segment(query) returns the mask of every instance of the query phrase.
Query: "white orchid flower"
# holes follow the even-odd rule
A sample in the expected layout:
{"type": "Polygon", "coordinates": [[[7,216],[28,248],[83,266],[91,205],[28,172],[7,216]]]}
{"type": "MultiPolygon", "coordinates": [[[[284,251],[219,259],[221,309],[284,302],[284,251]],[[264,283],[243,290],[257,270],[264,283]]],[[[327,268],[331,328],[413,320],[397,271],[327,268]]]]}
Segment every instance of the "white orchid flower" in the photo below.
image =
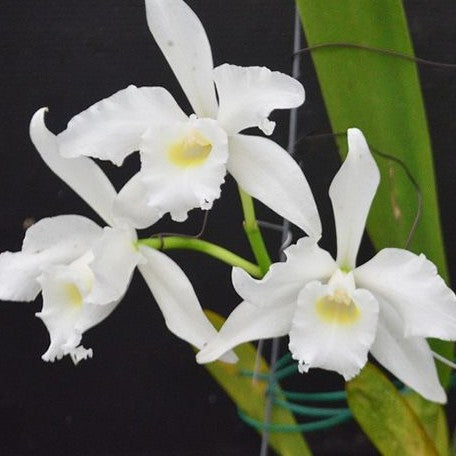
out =
{"type": "MultiPolygon", "coordinates": [[[[45,109],[40,109],[32,119],[30,129],[31,138],[41,156],[48,166],[92,207],[110,226],[102,228],[87,218],[75,215],[65,215],[43,219],[28,229],[20,252],[3,252],[0,256],[0,299],[14,301],[33,301],[41,290],[43,297],[43,309],[36,315],[42,319],[50,334],[50,346],[42,358],[46,361],[53,361],[69,354],[75,363],[92,355],[92,350],[84,348],[80,343],[84,332],[99,323],[113,311],[127,290],[134,270],[138,266],[164,316],[167,326],[174,334],[199,348],[216,335],[216,331],[205,316],[189,280],[175,262],[162,253],[144,246],[136,247],[136,232],[130,227],[112,222],[111,209],[117,194],[107,177],[93,161],[85,157],[66,159],[59,154],[56,137],[46,128],[44,121],[45,109]]],[[[224,360],[232,362],[236,360],[233,353],[224,360]]]]}
{"type": "Polygon", "coordinates": [[[456,340],[456,297],[438,274],[435,266],[422,255],[416,255],[406,250],[391,248],[382,250],[364,265],[356,267],[355,263],[368,212],[380,179],[379,172],[361,132],[352,128],[348,132],[349,151],[347,158],[332,182],[329,193],[334,209],[337,238],[337,260],[306,236],[286,250],[287,262],[274,264],[262,280],[254,280],[241,269],[233,269],[233,282],[236,290],[244,300],[231,314],[217,336],[196,356],[199,363],[211,362],[236,345],[252,340],[289,335],[289,348],[294,359],[298,360],[301,372],[316,367],[337,371],[347,380],[355,376],[366,363],[369,351],[386,368],[405,384],[414,389],[427,399],[445,403],[446,395],[438,380],[432,353],[425,338],[432,337],[448,340],[456,340]]]}
{"type": "Polygon", "coordinates": [[[298,107],[304,100],[304,89],[298,81],[280,72],[273,72],[263,67],[242,67],[225,64],[214,69],[210,47],[204,28],[195,13],[181,0],[146,0],[146,11],[149,28],[180,83],[195,113],[189,117],[179,107],[171,95],[162,87],[129,87],[95,104],[72,119],[65,130],[59,136],[59,144],[62,155],[69,157],[84,155],[110,160],[119,166],[132,151],[140,150],[142,168],[122,189],[116,202],[117,211],[138,229],[148,227],[168,212],[175,221],[186,220],[188,210],[195,208],[210,209],[213,203],[220,195],[220,188],[228,170],[245,191],[304,230],[309,235],[320,237],[321,226],[315,203],[307,181],[295,161],[277,144],[265,138],[238,134],[241,130],[257,126],[267,134],[271,134],[275,124],[267,118],[273,110],[298,107]],[[217,88],[217,100],[214,82],[217,88]]]}

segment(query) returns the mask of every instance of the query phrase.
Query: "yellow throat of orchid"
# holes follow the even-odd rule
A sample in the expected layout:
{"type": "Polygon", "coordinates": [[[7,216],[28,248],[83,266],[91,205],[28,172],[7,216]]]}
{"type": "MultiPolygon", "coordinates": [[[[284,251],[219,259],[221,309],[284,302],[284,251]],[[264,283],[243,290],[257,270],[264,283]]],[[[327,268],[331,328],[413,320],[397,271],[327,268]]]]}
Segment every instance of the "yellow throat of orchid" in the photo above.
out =
{"type": "Polygon", "coordinates": [[[342,289],[336,289],[333,294],[324,296],[317,300],[316,305],[316,311],[320,318],[324,321],[331,324],[346,325],[350,325],[356,322],[360,317],[360,311],[346,291],[342,289]]]}
{"type": "Polygon", "coordinates": [[[203,136],[199,131],[192,131],[187,136],[172,144],[168,149],[168,157],[172,163],[182,168],[194,167],[203,164],[208,157],[212,149],[212,145],[208,139],[203,136]]]}
{"type": "Polygon", "coordinates": [[[81,293],[77,286],[73,283],[66,283],[64,286],[64,291],[66,295],[67,301],[72,307],[78,308],[82,307],[83,302],[83,298],[81,293]]]}
{"type": "Polygon", "coordinates": [[[87,265],[87,262],[93,260],[93,254],[89,252],[75,262],[72,266],[78,268],[77,277],[72,280],[65,280],[61,282],[62,291],[69,306],[70,306],[74,309],[81,309],[84,303],[85,297],[89,294],[93,287],[95,279],[94,274],[87,265]],[[79,263],[76,267],[75,263],[79,263]]]}

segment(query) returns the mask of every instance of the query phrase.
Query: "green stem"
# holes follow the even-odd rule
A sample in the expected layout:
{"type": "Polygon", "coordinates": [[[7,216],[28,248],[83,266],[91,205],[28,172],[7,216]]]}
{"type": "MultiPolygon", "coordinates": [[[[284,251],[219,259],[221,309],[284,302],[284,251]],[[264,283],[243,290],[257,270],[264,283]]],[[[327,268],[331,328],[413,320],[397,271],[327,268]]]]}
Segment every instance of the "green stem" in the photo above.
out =
{"type": "Polygon", "coordinates": [[[244,215],[244,229],[248,239],[257,262],[261,270],[263,275],[267,272],[271,264],[271,260],[264,242],[264,240],[258,225],[257,221],[252,197],[239,187],[238,186],[242,206],[244,215]]]}
{"type": "Polygon", "coordinates": [[[228,250],[222,247],[200,239],[175,236],[169,236],[167,237],[161,237],[142,239],[137,241],[137,245],[144,245],[152,248],[161,250],[186,249],[201,252],[218,259],[232,266],[240,267],[254,277],[259,278],[263,276],[263,272],[260,267],[250,262],[228,250]]]}

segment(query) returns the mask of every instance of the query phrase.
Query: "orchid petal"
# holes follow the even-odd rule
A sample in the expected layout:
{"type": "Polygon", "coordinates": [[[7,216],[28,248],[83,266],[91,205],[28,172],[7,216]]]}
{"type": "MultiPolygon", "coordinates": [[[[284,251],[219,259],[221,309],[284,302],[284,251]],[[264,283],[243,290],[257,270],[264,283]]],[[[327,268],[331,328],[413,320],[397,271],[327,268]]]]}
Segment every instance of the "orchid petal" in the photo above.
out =
{"type": "Polygon", "coordinates": [[[199,119],[193,116],[187,122],[160,129],[151,127],[143,137],[141,147],[142,174],[148,189],[149,200],[148,205],[157,209],[160,215],[169,212],[174,221],[184,221],[187,217],[187,212],[194,208],[211,209],[214,200],[219,197],[226,173],[226,164],[228,160],[228,140],[225,132],[218,126],[217,122],[211,119],[199,119]]]}
{"type": "Polygon", "coordinates": [[[211,340],[197,355],[197,362],[201,364],[211,362],[218,359],[231,349],[243,343],[259,339],[264,339],[283,336],[289,332],[292,318],[295,307],[295,303],[283,303],[282,305],[258,306],[245,301],[236,307],[227,319],[216,337],[211,340]]]}
{"type": "Polygon", "coordinates": [[[296,244],[288,247],[284,252],[287,258],[285,262],[280,262],[272,264],[265,276],[260,280],[253,279],[242,269],[233,267],[232,279],[235,290],[245,300],[257,305],[280,305],[284,303],[296,302],[299,293],[306,283],[314,280],[327,281],[338,267],[328,252],[320,248],[313,239],[305,237],[298,240],[296,244]]]}
{"type": "Polygon", "coordinates": [[[41,272],[41,266],[49,264],[58,263],[62,257],[62,253],[52,249],[41,254],[32,255],[21,252],[11,252],[7,251],[0,254],[0,300],[7,301],[34,301],[42,288],[36,280],[41,272]]]}
{"type": "Polygon", "coordinates": [[[426,340],[421,337],[404,337],[403,323],[397,310],[385,301],[380,300],[380,311],[376,337],[371,349],[372,355],[387,369],[406,385],[415,390],[425,398],[435,402],[446,403],[446,394],[439,381],[432,353],[426,340]]]}
{"type": "Polygon", "coordinates": [[[367,362],[367,355],[374,340],[378,314],[378,303],[368,291],[357,289],[349,295],[350,305],[328,300],[324,301],[330,289],[330,285],[324,285],[316,281],[307,284],[298,296],[298,306],[294,315],[290,333],[290,341],[289,348],[293,358],[299,361],[300,372],[307,372],[309,368],[318,367],[339,372],[347,380],[353,378],[367,362]],[[328,307],[320,308],[322,302],[324,306],[328,303],[328,307]]]}
{"type": "Polygon", "coordinates": [[[161,87],[144,87],[138,88],[132,85],[119,91],[113,95],[96,103],[70,120],[66,129],[58,135],[58,142],[61,154],[66,157],[76,157],[84,155],[111,161],[120,167],[125,158],[133,152],[139,150],[141,136],[151,124],[160,126],[186,120],[186,116],[169,93],[161,87]]]}
{"type": "Polygon", "coordinates": [[[90,219],[79,215],[61,215],[53,217],[45,218],[40,220],[27,229],[22,246],[23,253],[36,254],[48,249],[54,248],[59,245],[64,243],[71,244],[75,250],[86,249],[101,236],[102,228],[90,219]]]}
{"type": "Polygon", "coordinates": [[[348,146],[348,155],[332,182],[329,192],[333,207],[335,219],[337,239],[337,262],[342,269],[354,269],[358,251],[370,207],[380,180],[379,170],[370,152],[366,141],[361,131],[355,128],[347,130],[348,146]]]}
{"type": "Polygon", "coordinates": [[[90,248],[93,243],[102,235],[102,229],[89,219],[75,215],[66,215],[42,219],[27,230],[21,252],[4,252],[0,254],[0,299],[14,301],[34,301],[41,288],[37,280],[43,269],[52,264],[71,262],[90,248]]]}
{"type": "Polygon", "coordinates": [[[115,216],[138,228],[148,227],[168,212],[174,221],[185,221],[188,211],[195,208],[210,209],[215,199],[219,197],[226,173],[226,163],[228,159],[227,136],[213,119],[198,119],[193,116],[187,122],[160,129],[152,127],[142,136],[141,154],[142,170],[130,180],[120,192],[114,208],[115,216]]]}
{"type": "Polygon", "coordinates": [[[219,108],[217,119],[229,134],[235,134],[248,127],[258,127],[267,135],[272,134],[276,123],[271,121],[267,118],[274,109],[286,109],[298,107],[304,102],[305,94],[301,83],[293,78],[283,73],[272,71],[264,67],[242,67],[234,65],[224,64],[214,69],[214,77],[219,97],[219,108]]]}
{"type": "Polygon", "coordinates": [[[90,263],[90,267],[94,274],[94,284],[89,294],[86,298],[86,301],[94,304],[104,305],[120,299],[125,293],[131,280],[132,275],[135,268],[142,257],[136,248],[134,243],[136,236],[129,230],[124,230],[105,227],[102,238],[93,246],[94,261],[90,263]]]}
{"type": "Polygon", "coordinates": [[[311,236],[318,239],[321,235],[321,223],[313,196],[307,181],[300,168],[287,152],[278,145],[268,139],[255,136],[235,135],[230,137],[229,144],[230,154],[228,164],[228,170],[246,192],[266,205],[278,214],[295,224],[311,236]]]}
{"type": "MultiPolygon", "coordinates": [[[[186,275],[175,262],[166,255],[156,250],[141,245],[140,251],[147,262],[138,266],[158,305],[164,317],[168,329],[175,335],[200,349],[210,340],[216,336],[217,332],[205,315],[192,286],[186,275]]],[[[237,359],[234,354],[228,354],[224,361],[233,362],[237,359]]]]}
{"type": "Polygon", "coordinates": [[[75,159],[68,159],[64,158],[60,155],[56,136],[51,133],[46,127],[44,121],[44,114],[48,108],[41,108],[34,115],[31,121],[30,128],[30,135],[33,143],[44,161],[54,173],[66,183],[71,188],[105,220],[108,224],[112,224],[111,211],[116,192],[109,180],[97,164],[88,158],[82,157],[75,159]]]}
{"type": "Polygon", "coordinates": [[[369,261],[355,270],[355,277],[358,284],[364,288],[367,288],[395,308],[403,319],[405,336],[412,336],[435,337],[446,340],[456,340],[456,296],[445,284],[443,280],[438,274],[435,265],[423,255],[417,255],[402,249],[387,248],[382,250],[369,261]]]}
{"type": "Polygon", "coordinates": [[[48,267],[38,279],[43,288],[43,306],[42,311],[36,314],[45,324],[50,336],[50,346],[41,358],[45,361],[53,361],[69,354],[75,363],[82,359],[92,356],[92,351],[79,345],[84,331],[96,325],[109,315],[117,305],[117,301],[104,306],[94,305],[84,301],[93,284],[94,278],[92,271],[88,265],[93,258],[92,254],[88,253],[67,266],[60,265],[48,267]]]}
{"type": "Polygon", "coordinates": [[[217,110],[217,104],[212,72],[213,64],[211,50],[206,33],[199,19],[186,3],[181,0],[146,0],[146,12],[149,29],[172,69],[195,112],[200,117],[207,117],[214,118],[217,110]]]}
{"type": "Polygon", "coordinates": [[[148,205],[150,196],[148,187],[146,183],[147,179],[147,173],[140,171],[133,176],[124,186],[119,193],[113,205],[113,213],[116,220],[119,224],[127,224],[138,229],[144,229],[156,223],[162,216],[158,209],[148,205]]]}

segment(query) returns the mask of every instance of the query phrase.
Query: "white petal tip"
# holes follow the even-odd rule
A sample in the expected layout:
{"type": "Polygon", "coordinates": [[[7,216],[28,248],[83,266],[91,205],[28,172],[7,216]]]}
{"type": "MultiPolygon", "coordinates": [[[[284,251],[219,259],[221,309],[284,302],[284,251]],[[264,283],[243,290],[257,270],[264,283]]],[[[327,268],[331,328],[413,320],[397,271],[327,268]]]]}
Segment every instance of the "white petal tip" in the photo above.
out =
{"type": "Polygon", "coordinates": [[[216,350],[214,346],[210,347],[206,346],[196,355],[196,360],[198,364],[205,364],[217,361],[220,361],[229,364],[233,364],[237,363],[239,359],[233,351],[229,351],[222,354],[216,350]]]}
{"type": "Polygon", "coordinates": [[[49,112],[49,108],[47,107],[41,107],[36,111],[32,117],[32,118],[39,115],[44,116],[45,113],[49,112]]]}
{"type": "Polygon", "coordinates": [[[442,391],[437,395],[429,399],[432,401],[441,404],[446,404],[447,402],[447,396],[444,390],[442,388],[442,391]]]}
{"type": "Polygon", "coordinates": [[[38,125],[36,124],[43,124],[45,115],[49,110],[49,108],[47,107],[43,107],[39,109],[33,114],[30,124],[30,129],[32,133],[33,128],[34,130],[38,125]]]}
{"type": "Polygon", "coordinates": [[[197,353],[196,356],[196,360],[198,364],[204,364],[209,363],[215,360],[216,358],[211,356],[210,351],[209,353],[207,352],[203,349],[203,350],[197,353]]]}
{"type": "Polygon", "coordinates": [[[351,139],[358,139],[365,140],[365,138],[361,130],[355,127],[347,129],[347,136],[351,139]]]}
{"type": "Polygon", "coordinates": [[[224,357],[219,360],[228,364],[235,364],[239,362],[239,358],[233,353],[232,357],[229,355],[227,355],[231,357],[228,358],[226,358],[224,357]]]}
{"type": "Polygon", "coordinates": [[[435,403],[442,404],[446,404],[447,402],[447,395],[444,389],[439,385],[439,387],[437,388],[433,386],[427,391],[419,391],[410,387],[409,391],[414,391],[420,395],[425,399],[435,403]]]}
{"type": "Polygon", "coordinates": [[[379,176],[380,174],[370,151],[369,146],[365,137],[361,130],[357,128],[349,128],[347,131],[347,138],[349,150],[349,155],[353,155],[359,158],[363,156],[369,156],[370,160],[373,164],[369,170],[366,167],[366,170],[374,174],[379,176]],[[377,172],[375,173],[374,168],[377,172]]]}
{"type": "Polygon", "coordinates": [[[238,356],[232,351],[229,351],[219,358],[219,361],[229,364],[234,364],[238,362],[239,360],[238,356]]]}

